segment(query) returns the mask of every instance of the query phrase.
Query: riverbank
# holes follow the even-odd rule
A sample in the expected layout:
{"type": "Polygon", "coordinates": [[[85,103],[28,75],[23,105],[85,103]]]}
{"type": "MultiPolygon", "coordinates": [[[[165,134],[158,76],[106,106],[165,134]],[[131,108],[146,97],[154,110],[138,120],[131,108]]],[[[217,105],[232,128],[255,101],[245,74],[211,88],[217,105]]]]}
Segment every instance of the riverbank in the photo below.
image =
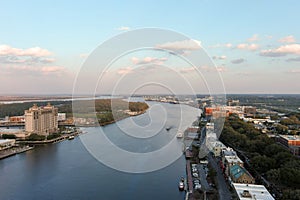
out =
{"type": "Polygon", "coordinates": [[[16,147],[12,147],[12,148],[0,151],[0,160],[14,155],[28,151],[34,148],[35,147],[29,146],[18,147],[20,146],[16,147]]]}

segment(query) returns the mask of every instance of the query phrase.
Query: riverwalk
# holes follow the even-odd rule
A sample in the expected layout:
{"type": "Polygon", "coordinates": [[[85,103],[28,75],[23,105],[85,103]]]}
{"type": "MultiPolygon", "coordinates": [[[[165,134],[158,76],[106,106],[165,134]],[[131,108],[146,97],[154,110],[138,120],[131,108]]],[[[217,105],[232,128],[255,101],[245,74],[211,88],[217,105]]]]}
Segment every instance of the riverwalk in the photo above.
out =
{"type": "Polygon", "coordinates": [[[34,148],[35,147],[28,146],[24,146],[22,147],[14,147],[4,150],[0,151],[0,159],[3,159],[14,155],[28,151],[34,148]]]}

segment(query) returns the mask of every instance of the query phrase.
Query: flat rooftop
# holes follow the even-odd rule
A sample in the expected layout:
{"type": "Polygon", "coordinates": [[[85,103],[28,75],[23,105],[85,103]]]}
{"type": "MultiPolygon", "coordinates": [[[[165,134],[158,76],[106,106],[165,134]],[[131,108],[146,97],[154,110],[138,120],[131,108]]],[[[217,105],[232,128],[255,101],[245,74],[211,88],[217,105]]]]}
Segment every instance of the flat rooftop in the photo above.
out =
{"type": "Polygon", "coordinates": [[[7,143],[8,142],[14,142],[16,140],[12,139],[0,139],[0,145],[3,144],[7,143]]]}
{"type": "Polygon", "coordinates": [[[279,136],[287,140],[300,141],[300,136],[296,135],[281,135],[279,136]]]}
{"type": "Polygon", "coordinates": [[[240,162],[238,163],[243,163],[243,162],[239,157],[235,155],[236,156],[225,156],[225,158],[227,161],[227,162],[231,163],[235,163],[240,162]]]}
{"type": "Polygon", "coordinates": [[[260,200],[274,200],[274,198],[273,197],[263,185],[247,184],[233,183],[234,188],[240,200],[249,200],[253,199],[260,200]],[[246,197],[242,195],[246,193],[245,191],[249,191],[248,192],[251,196],[246,197]]]}

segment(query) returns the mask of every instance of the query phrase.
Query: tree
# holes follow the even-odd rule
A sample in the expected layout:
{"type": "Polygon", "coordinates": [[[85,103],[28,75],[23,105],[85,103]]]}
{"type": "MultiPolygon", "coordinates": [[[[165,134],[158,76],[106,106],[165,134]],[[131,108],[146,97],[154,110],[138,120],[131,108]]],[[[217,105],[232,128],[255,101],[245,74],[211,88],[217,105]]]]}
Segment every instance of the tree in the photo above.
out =
{"type": "Polygon", "coordinates": [[[12,134],[3,134],[2,137],[4,139],[16,139],[16,135],[12,134]]]}

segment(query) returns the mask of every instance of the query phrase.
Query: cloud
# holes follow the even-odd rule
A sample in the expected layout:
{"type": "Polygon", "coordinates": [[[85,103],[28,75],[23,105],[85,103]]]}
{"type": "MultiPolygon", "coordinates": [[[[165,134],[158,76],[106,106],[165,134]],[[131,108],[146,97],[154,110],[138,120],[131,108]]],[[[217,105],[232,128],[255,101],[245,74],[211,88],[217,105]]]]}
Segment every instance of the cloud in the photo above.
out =
{"type": "Polygon", "coordinates": [[[290,35],[288,36],[287,36],[278,40],[279,42],[284,43],[295,43],[296,41],[294,37],[295,36],[290,35]]]}
{"type": "Polygon", "coordinates": [[[193,67],[183,68],[179,69],[179,72],[185,74],[189,73],[193,73],[199,70],[201,72],[209,72],[207,73],[216,72],[226,72],[227,70],[228,69],[224,67],[226,66],[220,66],[214,67],[216,66],[212,66],[202,65],[204,66],[197,67],[193,67]]]}
{"type": "Polygon", "coordinates": [[[246,60],[242,58],[238,59],[236,59],[231,61],[232,64],[239,64],[245,62],[246,60]]]}
{"type": "Polygon", "coordinates": [[[215,60],[225,60],[227,57],[224,55],[220,56],[213,56],[212,58],[215,60]]]}
{"type": "Polygon", "coordinates": [[[43,49],[39,47],[34,47],[26,49],[14,48],[8,45],[0,45],[0,55],[3,56],[26,56],[39,57],[43,57],[51,55],[52,53],[46,49],[43,49]]]}
{"type": "Polygon", "coordinates": [[[125,67],[123,68],[119,68],[117,71],[118,74],[123,75],[128,74],[133,72],[133,68],[131,67],[125,67]]]}
{"type": "Polygon", "coordinates": [[[260,53],[261,56],[274,57],[279,57],[289,55],[289,54],[294,55],[300,55],[300,44],[289,44],[287,45],[281,46],[275,49],[272,49],[262,50],[260,53]]]}
{"type": "Polygon", "coordinates": [[[216,66],[218,67],[203,65],[205,66],[200,66],[200,71],[209,72],[224,72],[228,71],[226,67],[224,66],[216,66]]]}
{"type": "Polygon", "coordinates": [[[260,40],[259,39],[258,34],[254,34],[253,36],[247,39],[247,41],[252,42],[260,40]]]}
{"type": "Polygon", "coordinates": [[[83,53],[78,56],[81,58],[86,58],[90,55],[87,53],[83,53]]]}
{"type": "Polygon", "coordinates": [[[130,27],[124,26],[120,26],[122,27],[117,28],[117,30],[122,31],[126,31],[130,30],[130,27]]]}
{"type": "Polygon", "coordinates": [[[67,71],[64,67],[60,66],[41,66],[23,65],[8,65],[3,68],[8,72],[14,72],[14,74],[22,74],[39,75],[48,75],[53,74],[58,75],[62,75],[67,73],[67,71]]]}
{"type": "Polygon", "coordinates": [[[152,57],[146,57],[142,59],[140,59],[136,57],[132,57],[131,60],[133,63],[133,64],[137,65],[148,64],[153,63],[151,64],[155,64],[162,65],[166,60],[167,62],[167,58],[165,57],[160,58],[152,57]]]}
{"type": "Polygon", "coordinates": [[[290,69],[292,70],[288,70],[287,73],[298,73],[296,74],[300,73],[300,69],[290,69]]]}
{"type": "Polygon", "coordinates": [[[235,47],[238,49],[246,50],[255,51],[259,48],[259,45],[257,44],[253,44],[255,43],[250,44],[242,43],[243,44],[239,44],[235,47]]]}
{"type": "Polygon", "coordinates": [[[300,57],[295,57],[297,58],[290,58],[285,61],[289,62],[300,62],[300,57]]]}
{"type": "Polygon", "coordinates": [[[224,44],[217,44],[209,46],[207,47],[210,48],[219,48],[223,47],[230,48],[233,46],[231,43],[228,43],[224,44]]]}
{"type": "Polygon", "coordinates": [[[179,71],[179,72],[184,74],[188,73],[192,73],[196,71],[196,68],[194,67],[191,67],[187,68],[181,68],[179,71]]]}
{"type": "Polygon", "coordinates": [[[44,64],[51,63],[55,62],[55,59],[53,58],[38,57],[24,56],[0,56],[0,63],[5,64],[35,64],[42,63],[44,64]]]}
{"type": "Polygon", "coordinates": [[[177,53],[182,54],[186,53],[188,51],[192,51],[196,50],[201,49],[201,42],[197,40],[189,39],[191,40],[185,40],[179,41],[169,42],[162,44],[157,45],[156,47],[158,48],[165,49],[177,52],[177,53]]]}

